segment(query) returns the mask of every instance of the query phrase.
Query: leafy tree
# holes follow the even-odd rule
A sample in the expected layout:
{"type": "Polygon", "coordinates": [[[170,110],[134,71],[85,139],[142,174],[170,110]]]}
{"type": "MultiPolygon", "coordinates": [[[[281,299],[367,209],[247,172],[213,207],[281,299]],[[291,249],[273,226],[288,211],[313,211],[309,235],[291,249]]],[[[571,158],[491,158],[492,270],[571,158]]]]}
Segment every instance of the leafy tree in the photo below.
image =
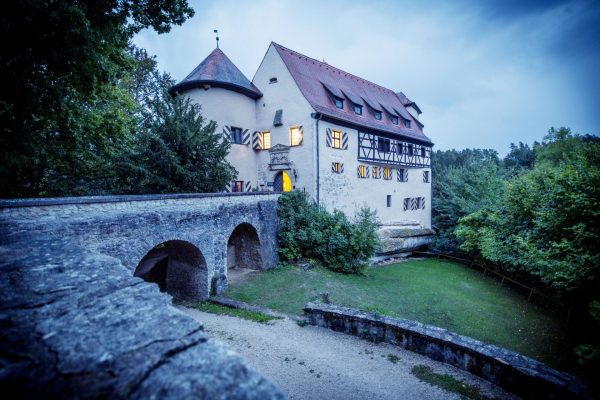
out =
{"type": "MultiPolygon", "coordinates": [[[[535,158],[535,153],[533,149],[528,146],[530,145],[519,142],[518,146],[513,143],[510,144],[510,151],[507,155],[503,160],[504,166],[508,168],[523,169],[531,169],[533,166],[535,158]]],[[[534,143],[534,148],[540,144],[536,143],[538,142],[534,143]]]]}
{"type": "Polygon", "coordinates": [[[129,39],[143,28],[151,27],[160,33],[169,31],[171,24],[180,24],[194,13],[185,0],[136,1],[132,0],[64,1],[42,0],[9,1],[0,3],[0,34],[5,40],[0,58],[0,192],[1,197],[39,196],[92,193],[101,193],[114,184],[115,177],[112,162],[121,158],[121,151],[130,144],[136,124],[133,117],[135,105],[130,95],[119,84],[133,67],[126,51],[129,39]]]}

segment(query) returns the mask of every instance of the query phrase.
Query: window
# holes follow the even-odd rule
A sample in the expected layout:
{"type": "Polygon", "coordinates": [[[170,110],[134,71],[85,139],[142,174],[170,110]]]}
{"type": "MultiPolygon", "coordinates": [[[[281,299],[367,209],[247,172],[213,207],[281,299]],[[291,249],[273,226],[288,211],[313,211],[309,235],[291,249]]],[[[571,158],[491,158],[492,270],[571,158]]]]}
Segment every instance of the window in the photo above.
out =
{"type": "Polygon", "coordinates": [[[332,130],[331,133],[331,144],[333,148],[341,149],[342,147],[342,132],[338,130],[332,130]]]}
{"type": "Polygon", "coordinates": [[[344,100],[342,98],[335,96],[334,95],[335,106],[340,109],[343,109],[343,104],[344,100]]]}
{"type": "Polygon", "coordinates": [[[277,77],[271,77],[269,81],[270,84],[277,83],[278,81],[277,77]]]}
{"type": "Polygon", "coordinates": [[[423,171],[423,182],[429,183],[428,182],[430,181],[430,172],[428,171],[423,171]]]}
{"type": "Polygon", "coordinates": [[[343,164],[339,162],[332,162],[332,172],[340,174],[341,173],[343,173],[343,164]]]}
{"type": "Polygon", "coordinates": [[[356,115],[362,115],[362,106],[358,105],[355,104],[353,108],[354,108],[354,111],[356,115]]]}
{"type": "Polygon", "coordinates": [[[387,195],[386,198],[387,207],[391,207],[392,201],[392,197],[391,195],[387,195]]]}
{"type": "Polygon", "coordinates": [[[418,197],[417,200],[417,208],[415,209],[425,209],[425,198],[423,197],[418,197]]]}
{"type": "Polygon", "coordinates": [[[232,187],[232,192],[243,192],[244,190],[244,181],[234,181],[232,187]]]}
{"type": "Polygon", "coordinates": [[[421,157],[425,157],[426,153],[426,150],[424,146],[421,146],[420,150],[421,156],[421,157]]]}
{"type": "Polygon", "coordinates": [[[405,211],[412,210],[425,209],[425,198],[423,197],[417,197],[415,198],[404,198],[403,206],[403,210],[405,211]]]}
{"type": "Polygon", "coordinates": [[[293,146],[298,146],[302,144],[303,138],[302,127],[294,127],[290,128],[290,145],[293,146]]]}
{"type": "Polygon", "coordinates": [[[377,141],[378,147],[378,151],[381,152],[386,152],[384,153],[390,152],[390,139],[382,138],[383,137],[378,137],[377,141]]]}
{"type": "Polygon", "coordinates": [[[411,128],[411,121],[409,120],[405,120],[407,119],[403,120],[404,126],[406,128],[411,128]]]}
{"type": "Polygon", "coordinates": [[[359,165],[358,170],[358,176],[361,178],[368,178],[368,170],[367,166],[363,165],[359,165]]]}
{"type": "Polygon", "coordinates": [[[408,180],[408,170],[406,169],[399,169],[398,172],[398,181],[401,182],[407,182],[408,180]]]}
{"type": "Polygon", "coordinates": [[[403,152],[404,147],[402,142],[397,142],[397,154],[402,156],[403,152]]]}
{"type": "Polygon", "coordinates": [[[271,147],[271,135],[270,131],[265,131],[260,133],[262,140],[262,149],[270,149],[271,147]]]}
{"type": "Polygon", "coordinates": [[[408,149],[408,154],[409,156],[413,156],[414,154],[414,146],[411,144],[409,144],[407,145],[408,149]]]}
{"type": "Polygon", "coordinates": [[[381,175],[380,176],[381,170],[381,168],[377,166],[372,166],[373,170],[372,175],[373,179],[379,179],[381,175]]]}
{"type": "Polygon", "coordinates": [[[242,128],[232,127],[230,128],[231,134],[231,142],[237,144],[243,144],[242,132],[242,128]]]}
{"type": "Polygon", "coordinates": [[[383,175],[385,180],[391,180],[392,178],[392,169],[388,167],[384,167],[383,171],[383,175]]]}
{"type": "Polygon", "coordinates": [[[391,122],[395,125],[398,125],[398,117],[396,116],[392,116],[391,118],[391,122]]]}
{"type": "Polygon", "coordinates": [[[374,111],[374,118],[377,120],[381,120],[382,118],[382,112],[380,111],[374,111]]]}

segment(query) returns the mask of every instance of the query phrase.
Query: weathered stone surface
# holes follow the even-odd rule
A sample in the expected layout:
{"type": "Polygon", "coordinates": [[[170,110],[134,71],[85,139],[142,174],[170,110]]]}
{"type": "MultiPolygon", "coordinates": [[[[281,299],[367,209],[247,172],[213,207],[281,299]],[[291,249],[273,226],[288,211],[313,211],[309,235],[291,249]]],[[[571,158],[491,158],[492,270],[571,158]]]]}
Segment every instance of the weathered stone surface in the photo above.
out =
{"type": "MultiPolygon", "coordinates": [[[[141,242],[147,243],[143,234],[151,231],[149,214],[155,216],[154,222],[161,221],[163,215],[135,204],[103,203],[103,207],[78,204],[42,207],[27,212],[23,209],[0,209],[0,392],[18,398],[242,398],[247,399],[284,398],[279,390],[245,365],[242,360],[223,345],[207,336],[199,324],[171,306],[171,296],[159,292],[159,287],[132,276],[133,270],[120,256],[130,240],[133,249],[141,242]],[[125,232],[135,226],[141,227],[142,233],[131,232],[123,238],[123,247],[113,246],[118,232],[125,232]],[[118,216],[111,215],[105,207],[109,204],[116,206],[118,216]],[[101,243],[102,235],[106,237],[108,244],[101,243]]],[[[189,228],[180,216],[176,218],[168,211],[178,207],[173,204],[164,204],[166,217],[179,221],[184,231],[189,228]]],[[[191,212],[191,221],[198,220],[191,212]]]]}
{"type": "Polygon", "coordinates": [[[575,377],[555,370],[542,363],[511,351],[451,332],[445,329],[399,318],[383,317],[353,309],[327,304],[308,303],[303,310],[311,324],[362,337],[375,341],[382,341],[400,346],[427,356],[435,360],[450,364],[479,376],[526,398],[543,399],[593,398],[586,387],[575,377]]]}
{"type": "Polygon", "coordinates": [[[407,252],[428,245],[431,241],[435,232],[431,229],[426,228],[416,225],[384,225],[379,228],[378,233],[380,241],[380,245],[376,252],[379,255],[386,255],[407,252]]]}

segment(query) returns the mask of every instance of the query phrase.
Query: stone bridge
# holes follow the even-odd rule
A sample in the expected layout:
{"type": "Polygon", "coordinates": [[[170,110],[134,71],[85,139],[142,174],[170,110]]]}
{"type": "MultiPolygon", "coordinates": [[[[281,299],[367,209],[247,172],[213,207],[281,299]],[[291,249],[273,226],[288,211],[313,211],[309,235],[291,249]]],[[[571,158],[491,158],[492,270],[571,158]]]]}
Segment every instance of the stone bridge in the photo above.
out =
{"type": "Polygon", "coordinates": [[[0,201],[0,391],[14,398],[283,398],[280,391],[254,371],[224,345],[205,334],[201,326],[172,306],[172,297],[160,292],[165,290],[177,301],[192,302],[207,298],[211,289],[217,292],[225,287],[228,269],[242,267],[265,269],[276,266],[277,194],[221,194],[128,196],[14,200],[0,201]],[[135,275],[157,284],[146,283],[135,275]]]}

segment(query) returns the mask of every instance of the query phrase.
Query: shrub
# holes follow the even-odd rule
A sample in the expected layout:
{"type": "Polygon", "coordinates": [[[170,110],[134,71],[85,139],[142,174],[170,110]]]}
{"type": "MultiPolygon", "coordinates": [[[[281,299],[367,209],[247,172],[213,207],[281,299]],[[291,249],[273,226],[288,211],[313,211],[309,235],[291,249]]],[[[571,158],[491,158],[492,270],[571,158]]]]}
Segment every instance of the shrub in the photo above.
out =
{"type": "Polygon", "coordinates": [[[284,262],[293,262],[302,258],[306,258],[319,261],[326,267],[334,271],[345,273],[361,273],[373,254],[378,243],[376,217],[374,212],[367,208],[362,208],[357,214],[356,219],[353,223],[341,211],[328,212],[320,208],[317,204],[310,200],[304,192],[295,191],[281,195],[279,202],[279,254],[284,262]]]}

